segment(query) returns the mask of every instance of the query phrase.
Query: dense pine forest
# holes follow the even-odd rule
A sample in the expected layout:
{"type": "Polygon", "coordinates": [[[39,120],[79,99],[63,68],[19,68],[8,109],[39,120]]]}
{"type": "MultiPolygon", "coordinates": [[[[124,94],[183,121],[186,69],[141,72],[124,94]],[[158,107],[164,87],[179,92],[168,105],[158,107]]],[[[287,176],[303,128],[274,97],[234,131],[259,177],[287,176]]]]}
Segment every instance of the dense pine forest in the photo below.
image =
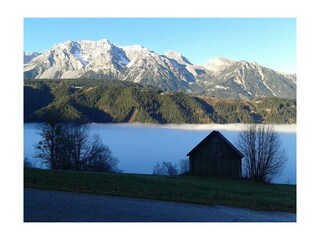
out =
{"type": "Polygon", "coordinates": [[[58,80],[30,80],[26,79],[24,82],[24,122],[41,122],[46,120],[47,113],[53,110],[58,113],[59,121],[74,122],[120,123],[127,122],[156,123],[164,124],[169,123],[261,123],[274,123],[279,124],[296,122],[296,100],[291,99],[269,98],[262,98],[251,101],[219,98],[214,98],[177,92],[165,92],[159,89],[152,87],[143,87],[142,85],[121,81],[80,79],[58,80]]]}

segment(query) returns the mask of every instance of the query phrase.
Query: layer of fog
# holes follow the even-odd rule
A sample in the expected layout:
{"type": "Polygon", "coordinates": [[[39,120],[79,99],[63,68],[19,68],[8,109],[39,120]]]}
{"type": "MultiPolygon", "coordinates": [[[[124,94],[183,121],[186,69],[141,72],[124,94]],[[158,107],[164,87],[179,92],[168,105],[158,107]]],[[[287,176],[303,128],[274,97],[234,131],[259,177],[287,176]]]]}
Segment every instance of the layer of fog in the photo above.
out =
{"type": "MultiPolygon", "coordinates": [[[[235,144],[239,132],[243,126],[242,124],[229,124],[225,125],[217,124],[206,124],[202,125],[188,124],[177,125],[173,124],[164,125],[146,124],[90,124],[90,134],[99,134],[102,138],[105,144],[109,146],[113,153],[119,160],[119,169],[127,173],[138,173],[151,174],[154,166],[157,162],[168,161],[179,164],[180,159],[187,159],[186,154],[213,130],[218,130],[231,142],[235,144]]],[[[283,146],[288,156],[288,162],[281,176],[277,177],[273,182],[278,183],[285,183],[296,184],[296,125],[274,125],[275,130],[279,133],[283,146]]],[[[24,124],[24,153],[33,163],[37,167],[44,168],[40,161],[33,158],[34,149],[34,145],[40,140],[38,124],[24,124]]]]}

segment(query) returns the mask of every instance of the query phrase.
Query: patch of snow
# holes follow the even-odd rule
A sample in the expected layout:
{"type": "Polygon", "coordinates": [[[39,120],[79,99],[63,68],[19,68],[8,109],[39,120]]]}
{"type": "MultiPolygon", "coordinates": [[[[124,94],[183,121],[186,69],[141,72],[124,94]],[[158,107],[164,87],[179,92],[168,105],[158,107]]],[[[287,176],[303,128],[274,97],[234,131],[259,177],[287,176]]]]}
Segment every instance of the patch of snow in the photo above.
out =
{"type": "Polygon", "coordinates": [[[128,64],[129,62],[129,60],[122,55],[120,55],[119,54],[120,58],[118,62],[120,65],[124,66],[128,64]]]}
{"type": "Polygon", "coordinates": [[[220,57],[218,58],[212,59],[208,61],[208,62],[204,64],[204,67],[209,70],[214,72],[218,72],[224,69],[233,63],[235,62],[231,60],[226,58],[220,57]]]}
{"type": "Polygon", "coordinates": [[[142,76],[142,72],[140,72],[138,76],[133,80],[133,82],[138,83],[139,83],[142,77],[140,76],[142,76]]]}
{"type": "Polygon", "coordinates": [[[131,45],[129,46],[118,46],[123,49],[134,50],[141,51],[139,50],[147,49],[140,45],[131,45]]]}
{"type": "Polygon", "coordinates": [[[267,88],[271,91],[272,95],[276,97],[277,95],[273,92],[274,91],[270,88],[265,84],[264,84],[266,87],[267,88]]]}
{"type": "Polygon", "coordinates": [[[244,87],[243,81],[240,81],[242,80],[237,77],[236,77],[232,80],[234,80],[234,82],[239,84],[240,85],[244,87]]]}
{"type": "Polygon", "coordinates": [[[88,55],[83,55],[79,52],[77,51],[73,53],[74,57],[81,62],[84,67],[85,67],[90,63],[86,60],[88,60],[88,55]]]}
{"type": "Polygon", "coordinates": [[[267,86],[262,80],[263,85],[268,89],[270,90],[273,95],[273,96],[277,97],[277,96],[269,86],[267,86]]]}
{"type": "Polygon", "coordinates": [[[265,77],[265,76],[260,66],[258,64],[257,66],[257,70],[259,74],[261,77],[262,81],[264,81],[265,77]]]}
{"type": "Polygon", "coordinates": [[[216,85],[215,88],[220,89],[226,90],[227,89],[231,89],[229,87],[225,87],[220,85],[216,85]]]}
{"type": "Polygon", "coordinates": [[[126,67],[129,68],[134,65],[135,61],[133,60],[131,61],[128,63],[127,63],[126,67]]]}
{"type": "Polygon", "coordinates": [[[89,56],[87,55],[81,54],[83,55],[81,55],[83,60],[86,61],[88,61],[89,56]]]}

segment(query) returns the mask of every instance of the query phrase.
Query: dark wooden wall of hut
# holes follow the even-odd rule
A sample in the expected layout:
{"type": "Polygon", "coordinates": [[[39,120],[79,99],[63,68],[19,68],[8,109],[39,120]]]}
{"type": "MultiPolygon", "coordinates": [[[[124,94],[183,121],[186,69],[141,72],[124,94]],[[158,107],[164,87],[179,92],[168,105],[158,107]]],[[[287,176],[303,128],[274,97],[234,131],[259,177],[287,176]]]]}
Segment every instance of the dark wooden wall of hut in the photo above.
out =
{"type": "Polygon", "coordinates": [[[241,159],[239,156],[221,137],[217,136],[208,140],[197,150],[190,154],[189,159],[190,169],[190,173],[196,175],[209,175],[221,177],[241,178],[241,159]]]}

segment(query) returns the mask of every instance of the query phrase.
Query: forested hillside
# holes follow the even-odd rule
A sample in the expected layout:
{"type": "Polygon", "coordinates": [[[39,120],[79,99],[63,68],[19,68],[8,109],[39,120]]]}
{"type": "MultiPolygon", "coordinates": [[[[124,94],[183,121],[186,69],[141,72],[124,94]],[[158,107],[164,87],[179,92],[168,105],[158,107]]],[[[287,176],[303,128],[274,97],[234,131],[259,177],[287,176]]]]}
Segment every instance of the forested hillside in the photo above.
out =
{"type": "Polygon", "coordinates": [[[174,93],[170,93],[151,87],[142,87],[141,85],[123,81],[99,80],[78,79],[74,80],[63,80],[59,81],[51,80],[25,80],[24,85],[24,122],[38,122],[45,121],[47,116],[48,111],[55,110],[58,114],[61,121],[95,122],[102,123],[112,122],[116,123],[125,122],[159,123],[245,123],[296,123],[296,100],[291,100],[275,98],[262,98],[251,101],[206,97],[202,96],[191,95],[179,92],[174,93]]]}

